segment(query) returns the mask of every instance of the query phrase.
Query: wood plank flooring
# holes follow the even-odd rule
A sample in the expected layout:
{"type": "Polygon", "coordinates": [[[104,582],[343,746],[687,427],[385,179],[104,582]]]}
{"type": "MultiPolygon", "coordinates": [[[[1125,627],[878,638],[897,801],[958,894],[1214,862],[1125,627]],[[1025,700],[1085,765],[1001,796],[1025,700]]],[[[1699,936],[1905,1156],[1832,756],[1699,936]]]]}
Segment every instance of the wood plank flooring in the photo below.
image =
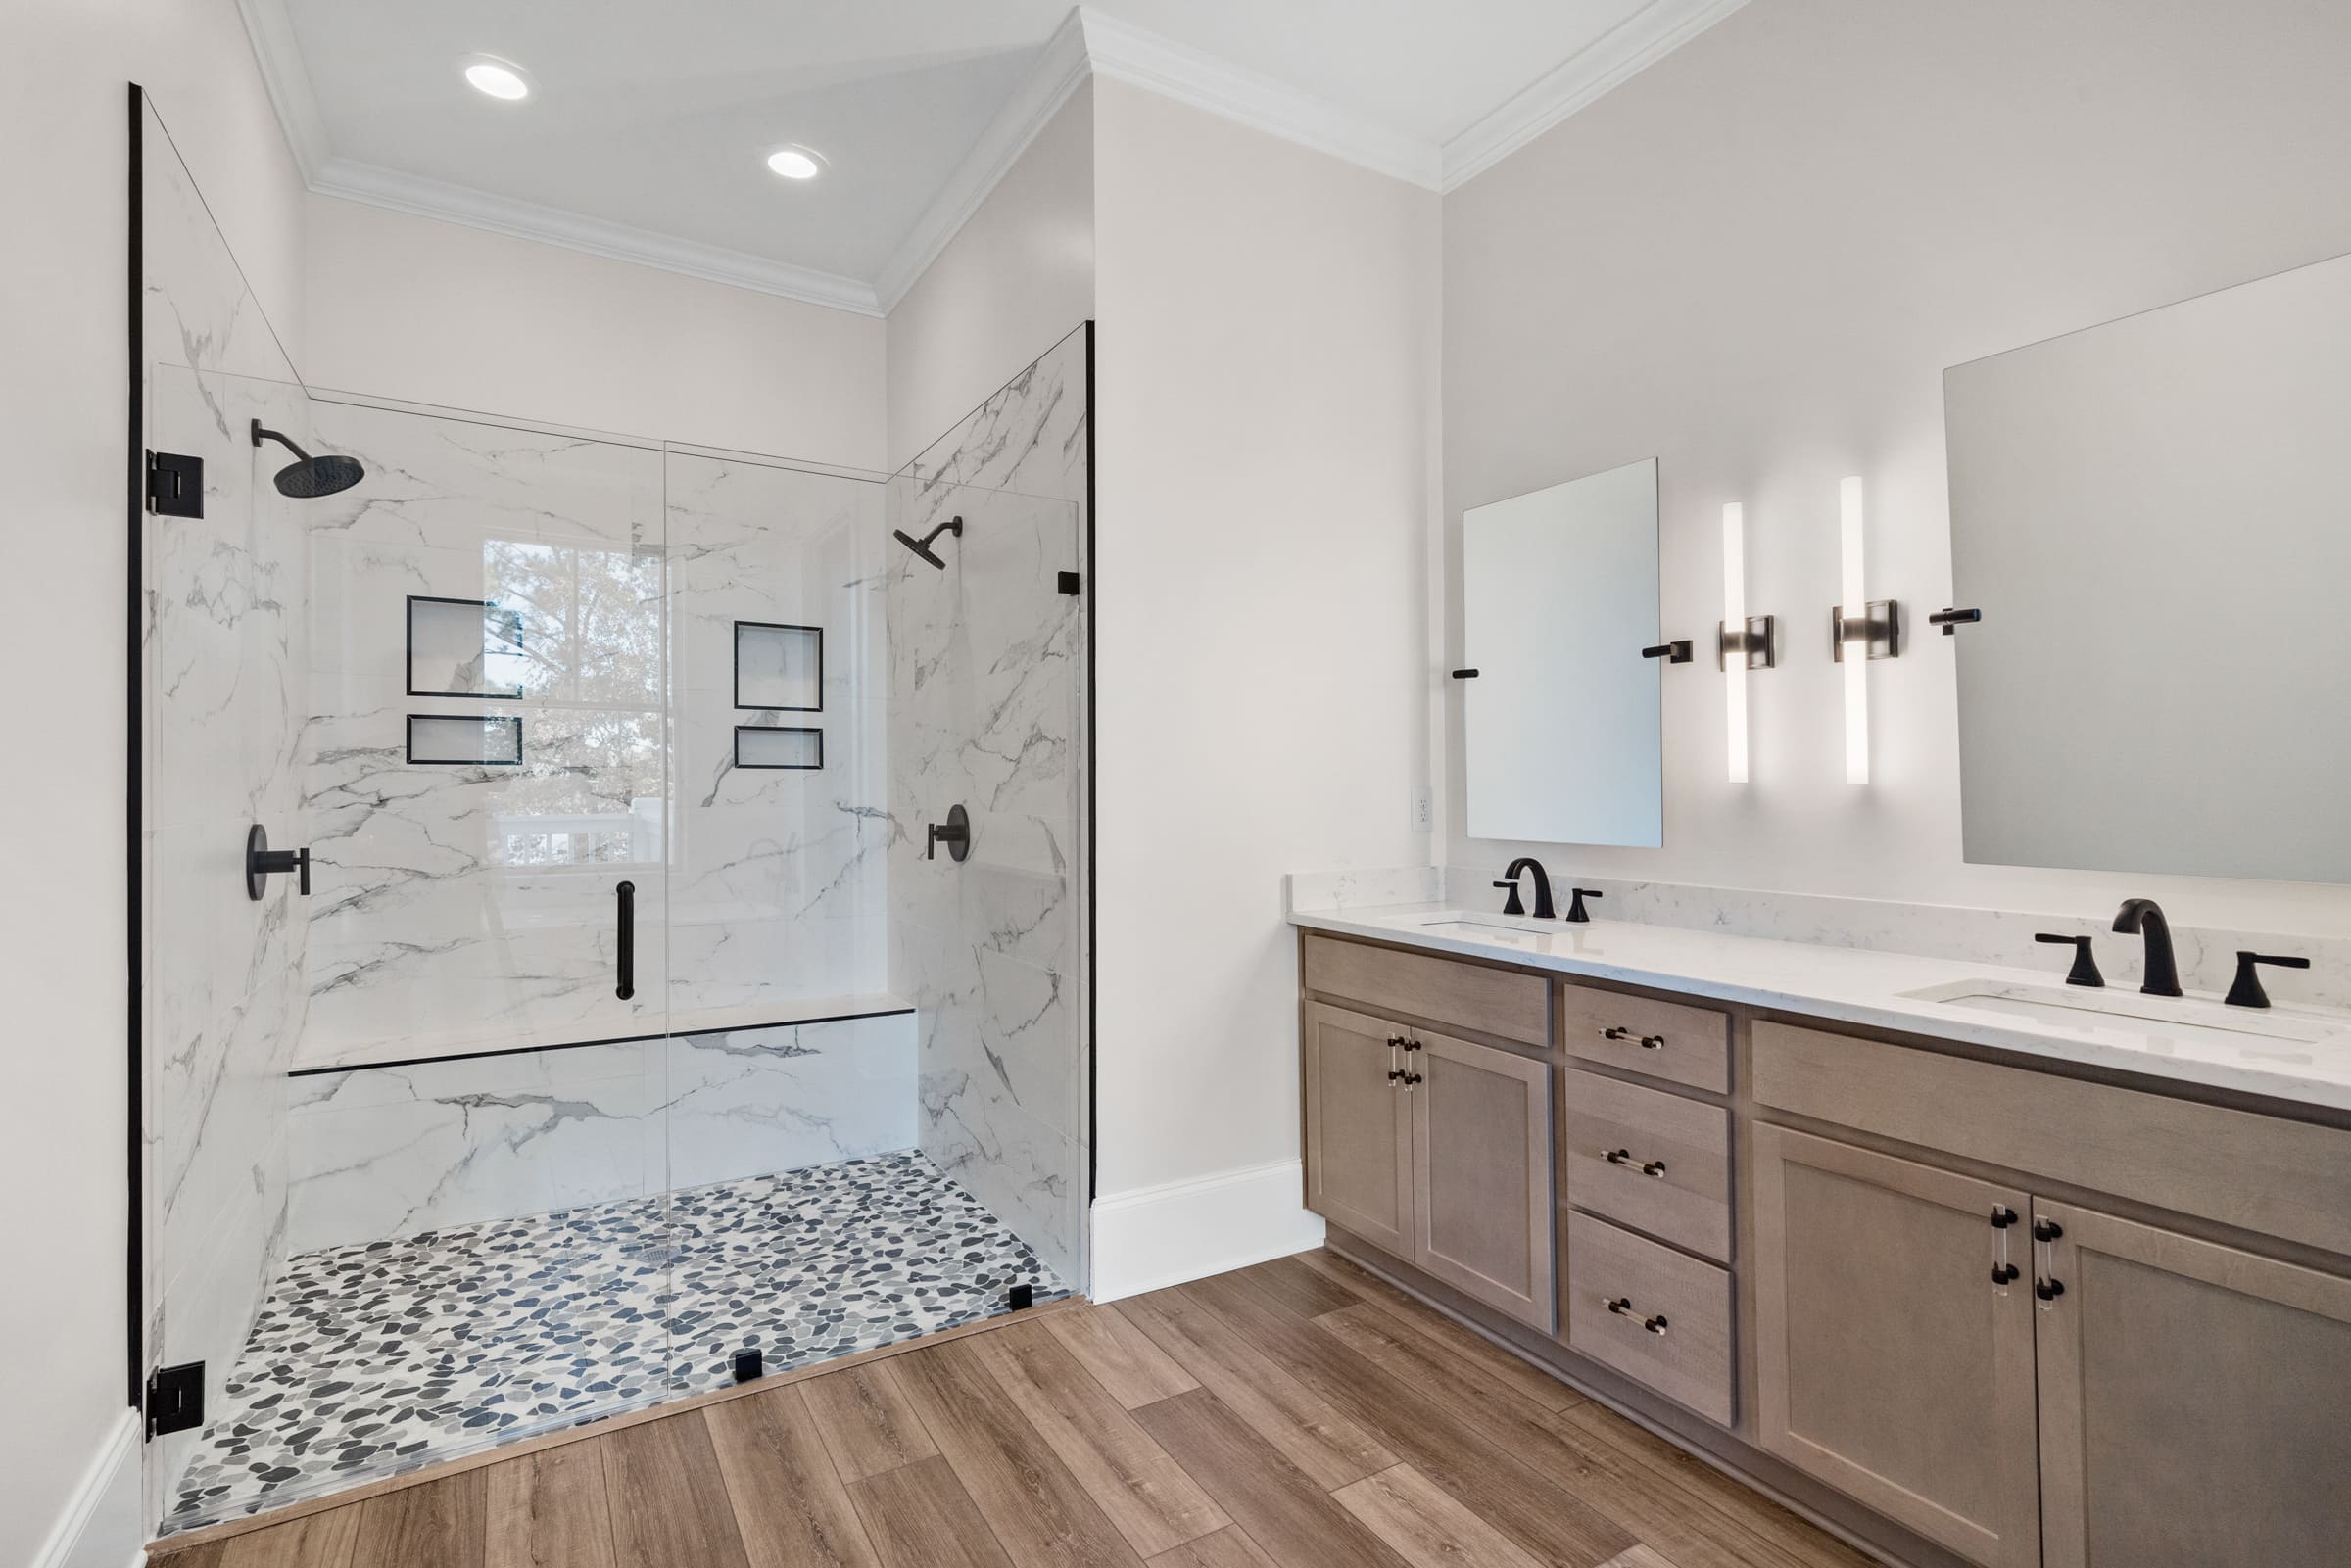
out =
{"type": "Polygon", "coordinates": [[[1867,1568],[1854,1551],[1341,1259],[1318,1252],[1096,1307],[1009,1321],[999,1328],[567,1442],[280,1522],[153,1550],[155,1568],[1867,1568]]]}

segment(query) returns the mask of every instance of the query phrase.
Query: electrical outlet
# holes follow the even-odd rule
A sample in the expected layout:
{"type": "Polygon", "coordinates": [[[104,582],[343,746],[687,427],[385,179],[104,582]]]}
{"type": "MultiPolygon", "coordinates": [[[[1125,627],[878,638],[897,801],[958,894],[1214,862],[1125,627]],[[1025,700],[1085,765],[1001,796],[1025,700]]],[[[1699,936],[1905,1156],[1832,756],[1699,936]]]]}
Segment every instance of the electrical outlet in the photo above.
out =
{"type": "Polygon", "coordinates": [[[1412,797],[1411,818],[1413,832],[1433,832],[1433,803],[1431,791],[1427,786],[1419,786],[1415,789],[1412,797]]]}

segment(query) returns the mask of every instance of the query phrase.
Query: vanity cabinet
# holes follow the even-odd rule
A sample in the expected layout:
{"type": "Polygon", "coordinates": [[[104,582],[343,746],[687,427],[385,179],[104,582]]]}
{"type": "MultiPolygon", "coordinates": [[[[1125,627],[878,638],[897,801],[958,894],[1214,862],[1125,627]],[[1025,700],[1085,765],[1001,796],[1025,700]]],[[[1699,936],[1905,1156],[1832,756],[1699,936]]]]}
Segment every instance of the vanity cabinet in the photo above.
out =
{"type": "Polygon", "coordinates": [[[2006,1568],[2344,1568],[2351,1541],[2351,1116],[2323,1107],[2264,1101],[1761,1009],[1309,934],[1302,953],[1308,1205],[1332,1222],[1330,1243],[1657,1430],[1844,1528],[1893,1561],[2006,1568]]]}
{"type": "Polygon", "coordinates": [[[1992,1568],[2027,1568],[2039,1561],[2035,1382],[2035,1299],[2025,1192],[1765,1123],[1754,1128],[1755,1338],[1759,1402],[1757,1440],[1761,1448],[1971,1561],[1992,1568]]]}
{"type": "Polygon", "coordinates": [[[1400,1088],[1401,1031],[1394,1024],[1319,1003],[1307,1008],[1304,1032],[1304,1143],[1308,1208],[1376,1246],[1409,1258],[1413,1252],[1413,1109],[1400,1088]]]}
{"type": "Polygon", "coordinates": [[[2178,1568],[2226,1562],[2303,1568],[2343,1564],[2351,1547],[2351,1281],[2077,1206],[2040,1201],[2034,1216],[2058,1234],[2035,1249],[2041,1276],[2063,1287],[2037,1314],[2043,1560],[2049,1568],[2178,1568]]]}
{"type": "Polygon", "coordinates": [[[1544,1060],[1321,1003],[1311,1003],[1305,1017],[1305,1155],[1308,1207],[1323,1217],[1519,1321],[1549,1331],[1555,1299],[1552,1240],[1550,1069],[1544,1060]]]}

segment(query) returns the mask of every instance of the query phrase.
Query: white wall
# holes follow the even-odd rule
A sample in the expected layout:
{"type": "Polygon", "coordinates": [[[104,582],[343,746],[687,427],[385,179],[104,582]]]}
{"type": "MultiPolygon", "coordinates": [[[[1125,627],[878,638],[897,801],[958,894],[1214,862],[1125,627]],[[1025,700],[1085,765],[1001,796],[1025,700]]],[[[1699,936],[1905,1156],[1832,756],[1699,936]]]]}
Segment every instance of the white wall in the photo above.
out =
{"type": "Polygon", "coordinates": [[[920,453],[1042,353],[1094,313],[1092,87],[1080,84],[888,316],[888,466],[893,472],[920,453]]]}
{"type": "MultiPolygon", "coordinates": [[[[2351,935],[2351,889],[1971,867],[1961,863],[1952,642],[1915,636],[1900,660],[1870,665],[1875,782],[1859,789],[1844,783],[1838,668],[1826,657],[1824,617],[1838,591],[1837,480],[1849,472],[1868,480],[1870,595],[1900,599],[1913,625],[1950,600],[1940,372],[1947,365],[2351,249],[2351,105],[2340,72],[2351,52],[2351,11],[2333,0],[2092,0],[1889,6],[1874,0],[1780,0],[1745,8],[1449,197],[1444,212],[1446,515],[1455,582],[1461,509],[1653,454],[1660,459],[1665,634],[1706,640],[1720,616],[1719,515],[1723,501],[1746,502],[1749,608],[1781,616],[1782,667],[1751,676],[1752,784],[1726,784],[1722,683],[1708,658],[1665,672],[1666,844],[1655,852],[1471,841],[1452,810],[1447,858],[1496,868],[1524,849],[1566,873],[2042,911],[2110,911],[2124,889],[2161,897],[2179,922],[2351,935]]],[[[1457,802],[1463,750],[1457,710],[1445,752],[1457,802]]],[[[1438,659],[1458,648],[1458,595],[1438,659]]]]}
{"type": "MultiPolygon", "coordinates": [[[[1099,1197],[1201,1180],[1296,1160],[1299,1136],[1294,933],[1280,921],[1279,877],[1292,869],[1424,861],[1430,840],[1411,831],[1408,792],[1427,757],[1425,549],[1434,508],[1439,251],[1436,196],[1118,82],[1096,81],[1094,109],[1097,280],[1097,726],[1099,1197]]],[[[1224,1241],[1299,1225],[1294,1170],[1224,1241]]],[[[1097,1207],[1097,1285],[1120,1253],[1097,1207]]],[[[1144,1225],[1154,1206],[1111,1205],[1122,1226],[1144,1225]]],[[[1121,1264],[1132,1275],[1178,1271],[1165,1259],[1121,1264]]]]}
{"type": "Polygon", "coordinates": [[[300,365],[310,385],[637,436],[676,440],[878,470],[884,466],[884,323],[875,318],[330,197],[305,199],[310,332],[300,365]]]}
{"type": "Polygon", "coordinates": [[[13,683],[12,765],[0,774],[0,813],[11,825],[11,871],[40,896],[12,906],[0,943],[13,1044],[0,1054],[0,1241],[18,1281],[0,1296],[0,1563],[33,1563],[85,1483],[124,1476],[100,1462],[126,1459],[130,1481],[99,1503],[83,1538],[84,1560],[126,1561],[137,1538],[135,1446],[124,1445],[125,1029],[123,603],[127,566],[124,518],[126,79],[148,87],[281,336],[299,343],[300,189],[231,0],[19,0],[0,23],[0,176],[14,227],[0,258],[0,460],[12,483],[11,569],[0,577],[0,634],[11,668],[67,668],[68,676],[13,683]]]}

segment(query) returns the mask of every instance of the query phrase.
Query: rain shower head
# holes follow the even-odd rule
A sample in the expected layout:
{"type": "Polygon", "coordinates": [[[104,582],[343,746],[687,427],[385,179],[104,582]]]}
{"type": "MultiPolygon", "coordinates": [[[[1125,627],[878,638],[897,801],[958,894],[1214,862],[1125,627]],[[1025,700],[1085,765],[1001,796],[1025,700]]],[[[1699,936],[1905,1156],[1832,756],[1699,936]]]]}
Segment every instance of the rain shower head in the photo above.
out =
{"type": "Polygon", "coordinates": [[[294,453],[298,460],[277,471],[273,484],[282,495],[295,499],[313,499],[332,495],[353,487],[364,477],[363,465],[351,457],[331,454],[313,457],[283,434],[264,428],[257,418],[251,424],[252,446],[261,447],[265,439],[275,441],[294,453]]]}
{"type": "Polygon", "coordinates": [[[958,515],[940,524],[918,541],[902,530],[893,530],[893,537],[919,557],[935,567],[944,570],[945,561],[930,547],[941,533],[950,533],[959,538],[963,532],[963,519],[958,515]]]}

